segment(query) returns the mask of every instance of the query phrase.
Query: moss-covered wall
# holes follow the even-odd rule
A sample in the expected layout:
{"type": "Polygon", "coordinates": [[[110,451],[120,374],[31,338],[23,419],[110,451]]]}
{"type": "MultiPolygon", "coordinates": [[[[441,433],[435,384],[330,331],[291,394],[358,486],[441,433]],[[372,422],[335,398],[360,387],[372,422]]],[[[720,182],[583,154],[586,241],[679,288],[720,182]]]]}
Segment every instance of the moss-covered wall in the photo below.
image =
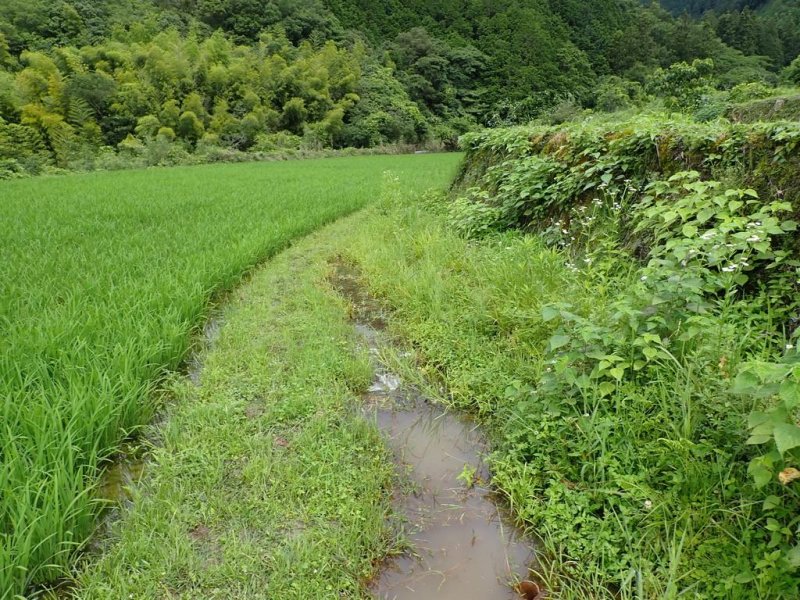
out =
{"type": "Polygon", "coordinates": [[[478,190],[488,193],[490,203],[495,196],[505,196],[499,202],[509,202],[508,193],[515,194],[527,210],[520,211],[520,225],[530,225],[533,217],[555,216],[577,204],[588,202],[602,191],[624,187],[642,192],[650,181],[667,178],[679,171],[696,170],[705,178],[721,180],[727,184],[755,189],[764,200],[781,197],[793,203],[800,215],[800,124],[787,121],[749,124],[720,122],[705,124],[683,121],[639,117],[628,122],[576,123],[553,127],[524,127],[490,130],[466,136],[462,141],[467,155],[453,187],[453,194],[487,198],[473,193],[478,190]],[[525,177],[535,169],[544,174],[545,190],[534,190],[543,180],[541,176],[529,178],[529,190],[525,189],[525,177]],[[547,161],[547,168],[541,169],[541,161],[547,161]]]}

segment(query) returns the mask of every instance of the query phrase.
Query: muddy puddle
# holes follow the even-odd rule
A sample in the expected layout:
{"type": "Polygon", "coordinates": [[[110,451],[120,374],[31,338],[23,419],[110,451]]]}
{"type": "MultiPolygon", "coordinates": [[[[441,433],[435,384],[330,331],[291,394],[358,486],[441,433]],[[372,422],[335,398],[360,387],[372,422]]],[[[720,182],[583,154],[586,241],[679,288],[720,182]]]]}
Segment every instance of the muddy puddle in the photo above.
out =
{"type": "Polygon", "coordinates": [[[367,295],[359,283],[359,272],[351,266],[336,261],[331,279],[336,290],[353,304],[353,320],[364,344],[374,357],[375,375],[373,383],[364,397],[366,417],[373,419],[386,437],[400,468],[408,471],[410,490],[396,498],[396,507],[405,519],[404,535],[411,547],[406,553],[388,562],[374,583],[372,593],[381,600],[513,599],[521,597],[514,586],[528,577],[528,567],[534,559],[531,547],[514,527],[488,487],[490,475],[482,457],[489,447],[477,426],[467,418],[445,411],[429,402],[423,395],[386,368],[378,358],[381,350],[391,344],[385,333],[386,317],[377,301],[367,295]]]}

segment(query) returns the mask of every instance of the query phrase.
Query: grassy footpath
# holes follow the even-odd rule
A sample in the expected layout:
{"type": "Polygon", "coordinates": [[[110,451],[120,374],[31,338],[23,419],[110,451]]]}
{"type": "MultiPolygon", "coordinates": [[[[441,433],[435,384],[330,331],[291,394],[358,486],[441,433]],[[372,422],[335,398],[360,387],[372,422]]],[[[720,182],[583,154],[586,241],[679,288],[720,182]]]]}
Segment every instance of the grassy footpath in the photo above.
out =
{"type": "MultiPolygon", "coordinates": [[[[158,432],[164,446],[154,449],[154,462],[132,510],[118,527],[119,538],[100,562],[83,574],[81,598],[299,598],[361,597],[362,582],[371,575],[373,562],[385,552],[388,541],[385,531],[392,466],[377,432],[353,411],[358,391],[367,386],[372,377],[367,357],[355,349],[355,338],[345,304],[325,284],[334,229],[313,235],[275,259],[236,292],[224,315],[225,323],[218,341],[206,357],[200,388],[183,379],[173,385],[176,401],[158,432]]],[[[352,220],[334,226],[340,235],[352,220]]]]}
{"type": "Polygon", "coordinates": [[[211,294],[234,286],[249,268],[285,247],[294,239],[365,205],[380,194],[385,169],[394,169],[411,191],[437,184],[446,185],[458,155],[421,156],[357,157],[290,163],[225,165],[133,171],[0,182],[0,420],[0,599],[23,593],[30,585],[47,582],[61,575],[73,552],[91,532],[97,507],[90,494],[103,460],[115,452],[121,440],[151,419],[154,410],[152,388],[165,373],[179,366],[191,342],[193,329],[203,320],[211,294]]]}

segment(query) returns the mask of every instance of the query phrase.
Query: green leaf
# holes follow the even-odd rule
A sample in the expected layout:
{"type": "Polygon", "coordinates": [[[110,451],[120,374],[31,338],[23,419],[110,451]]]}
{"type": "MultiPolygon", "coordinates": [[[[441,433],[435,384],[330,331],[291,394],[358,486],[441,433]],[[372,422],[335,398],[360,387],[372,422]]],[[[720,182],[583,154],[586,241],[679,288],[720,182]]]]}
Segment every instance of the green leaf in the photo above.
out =
{"type": "Polygon", "coordinates": [[[799,446],[800,446],[800,427],[793,424],[782,423],[775,426],[774,431],[774,436],[777,448],[781,455],[783,455],[790,450],[799,446]]]}
{"type": "Polygon", "coordinates": [[[741,286],[747,283],[749,279],[749,277],[743,273],[739,273],[734,276],[733,280],[737,285],[741,286]]]}
{"type": "Polygon", "coordinates": [[[749,371],[741,371],[736,377],[731,391],[735,394],[742,394],[753,393],[758,388],[760,381],[758,377],[749,371]]]}
{"type": "Polygon", "coordinates": [[[748,465],[748,472],[753,479],[757,488],[761,488],[767,485],[772,479],[772,471],[765,466],[759,459],[755,459],[748,465]]]}
{"type": "Polygon", "coordinates": [[[755,577],[752,572],[748,571],[744,571],[746,572],[738,573],[733,579],[738,583],[742,584],[746,584],[751,582],[755,580],[755,577]]]}
{"type": "Polygon", "coordinates": [[[710,220],[714,214],[714,210],[710,208],[706,208],[699,211],[696,218],[699,223],[703,224],[710,220]]]}
{"type": "Polygon", "coordinates": [[[768,434],[764,434],[762,435],[752,435],[745,441],[746,445],[761,445],[770,442],[772,439],[772,435],[768,434]]]}
{"type": "Polygon", "coordinates": [[[554,319],[559,316],[560,312],[558,308],[551,306],[545,306],[542,310],[542,319],[544,322],[548,322],[554,319]]]}
{"type": "Polygon", "coordinates": [[[682,231],[685,237],[692,238],[696,236],[698,229],[695,225],[687,224],[682,227],[682,231]]]}
{"type": "Polygon", "coordinates": [[[786,555],[787,560],[792,567],[796,568],[800,567],[800,543],[789,550],[786,555]]]}
{"type": "Polygon", "coordinates": [[[786,220],[781,223],[780,228],[785,232],[789,232],[796,231],[798,227],[798,223],[793,220],[786,220]]]}
{"type": "Polygon", "coordinates": [[[791,410],[800,405],[800,384],[797,382],[790,379],[785,379],[780,386],[780,396],[784,403],[787,409],[791,410]]]}
{"type": "Polygon", "coordinates": [[[615,384],[610,382],[606,381],[599,384],[598,389],[600,393],[603,397],[610,395],[616,388],[615,384]]]}
{"type": "Polygon", "coordinates": [[[566,335],[556,334],[550,338],[549,345],[550,351],[555,350],[564,346],[570,343],[570,337],[566,335]]]}
{"type": "Polygon", "coordinates": [[[779,507],[783,504],[779,497],[773,495],[769,495],[764,501],[762,506],[764,510],[771,510],[779,507]]]}
{"type": "Polygon", "coordinates": [[[610,375],[616,379],[617,381],[621,381],[624,376],[625,372],[625,369],[620,367],[615,367],[615,368],[609,370],[610,375]]]}

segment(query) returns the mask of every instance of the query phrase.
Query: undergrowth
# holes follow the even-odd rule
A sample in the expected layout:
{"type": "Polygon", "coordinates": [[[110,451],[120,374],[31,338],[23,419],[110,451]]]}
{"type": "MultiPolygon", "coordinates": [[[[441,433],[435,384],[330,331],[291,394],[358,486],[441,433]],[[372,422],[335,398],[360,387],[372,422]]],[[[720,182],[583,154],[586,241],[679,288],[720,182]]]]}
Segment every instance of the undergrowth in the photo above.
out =
{"type": "MultiPolygon", "coordinates": [[[[579,154],[561,138],[562,149],[538,156],[525,150],[461,175],[475,184],[465,199],[383,209],[390,217],[376,217],[348,248],[375,292],[396,308],[397,324],[425,358],[427,368],[448,383],[448,401],[479,414],[492,429],[494,484],[506,495],[517,515],[542,541],[540,576],[558,598],[794,598],[800,594],[797,548],[800,500],[791,484],[800,440],[794,412],[799,399],[794,334],[798,283],[793,196],[749,188],[734,167],[713,171],[629,172],[620,165],[639,156],[579,154]]],[[[769,152],[788,162],[797,160],[790,151],[769,152]]],[[[530,136],[506,133],[528,149],[530,136]]]]}

